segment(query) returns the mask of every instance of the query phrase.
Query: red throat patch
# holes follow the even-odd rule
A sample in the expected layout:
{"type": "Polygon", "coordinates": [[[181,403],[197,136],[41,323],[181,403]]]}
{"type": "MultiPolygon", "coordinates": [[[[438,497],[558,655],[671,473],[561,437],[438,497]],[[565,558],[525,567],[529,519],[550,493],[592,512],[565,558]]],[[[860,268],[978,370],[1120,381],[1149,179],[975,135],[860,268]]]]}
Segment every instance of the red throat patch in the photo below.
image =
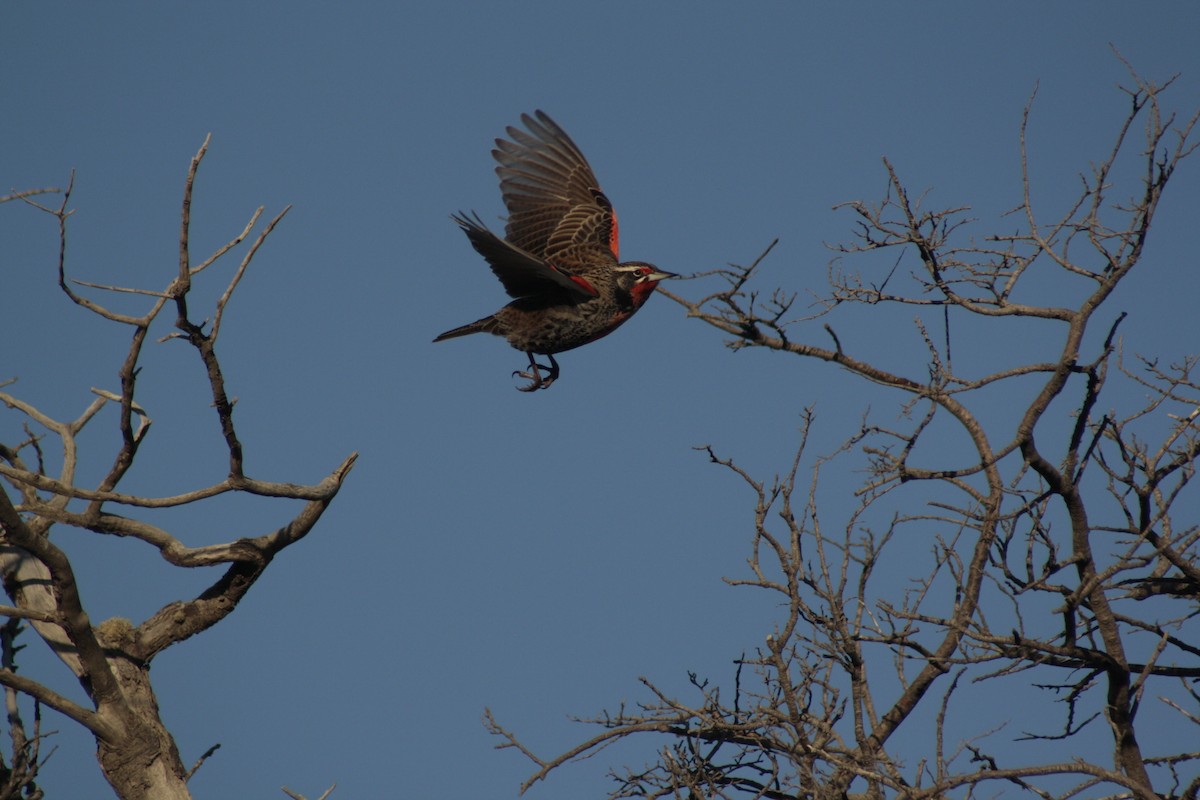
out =
{"type": "Polygon", "coordinates": [[[633,305],[635,309],[640,308],[654,291],[657,285],[658,281],[646,281],[634,285],[630,290],[633,305]]]}

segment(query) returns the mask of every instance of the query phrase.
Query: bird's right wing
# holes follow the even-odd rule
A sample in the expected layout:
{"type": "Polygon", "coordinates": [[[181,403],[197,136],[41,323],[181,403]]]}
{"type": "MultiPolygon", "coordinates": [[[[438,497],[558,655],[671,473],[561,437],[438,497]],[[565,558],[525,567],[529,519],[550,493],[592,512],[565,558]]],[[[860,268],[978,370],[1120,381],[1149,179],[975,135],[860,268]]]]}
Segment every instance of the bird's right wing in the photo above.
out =
{"type": "Polygon", "coordinates": [[[510,242],[532,254],[568,268],[599,262],[616,263],[619,249],[616,215],[583,154],[566,133],[544,112],[536,111],[533,117],[525,113],[521,119],[528,131],[513,127],[506,129],[512,140],[497,139],[493,155],[499,165],[496,171],[501,180],[502,197],[509,212],[505,235],[510,242]]]}

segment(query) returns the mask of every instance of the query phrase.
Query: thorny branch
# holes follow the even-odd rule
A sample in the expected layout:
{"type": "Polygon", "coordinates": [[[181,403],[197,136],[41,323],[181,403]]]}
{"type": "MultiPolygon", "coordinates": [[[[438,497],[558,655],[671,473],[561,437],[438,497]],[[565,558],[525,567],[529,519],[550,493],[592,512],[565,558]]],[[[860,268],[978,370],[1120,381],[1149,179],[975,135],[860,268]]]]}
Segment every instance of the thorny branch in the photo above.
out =
{"type": "MultiPolygon", "coordinates": [[[[32,736],[28,731],[21,712],[19,691],[11,687],[6,687],[4,694],[11,746],[11,759],[7,764],[0,760],[0,797],[5,800],[21,798],[28,800],[39,800],[45,795],[36,783],[38,772],[49,756],[41,756],[41,746],[44,736],[41,731],[41,705],[35,700],[33,707],[33,721],[32,736]]],[[[0,628],[0,667],[10,672],[16,669],[16,653],[25,646],[15,644],[24,627],[19,617],[11,617],[0,628]]]]}

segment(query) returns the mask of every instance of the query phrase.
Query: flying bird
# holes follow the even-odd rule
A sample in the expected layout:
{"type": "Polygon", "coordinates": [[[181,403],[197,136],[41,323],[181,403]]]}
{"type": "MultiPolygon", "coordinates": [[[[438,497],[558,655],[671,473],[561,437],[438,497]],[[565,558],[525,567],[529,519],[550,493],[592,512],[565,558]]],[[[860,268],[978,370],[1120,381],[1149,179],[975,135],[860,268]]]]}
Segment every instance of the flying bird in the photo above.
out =
{"type": "Polygon", "coordinates": [[[617,216],[578,146],[546,113],[536,110],[533,116],[524,113],[520,119],[527,130],[509,126],[506,131],[511,140],[497,139],[493,153],[503,201],[509,213],[503,238],[489,230],[477,214],[460,213],[452,216],[514,300],[493,314],[436,336],[434,342],[481,332],[496,334],[529,357],[528,371],[516,370],[512,374],[530,381],[517,389],[527,392],[549,388],[561,373],[554,355],[590,343],[612,332],[644,305],[661,280],[678,276],[641,261],[619,262],[617,216]],[[537,363],[538,355],[548,357],[549,365],[537,363]]]}

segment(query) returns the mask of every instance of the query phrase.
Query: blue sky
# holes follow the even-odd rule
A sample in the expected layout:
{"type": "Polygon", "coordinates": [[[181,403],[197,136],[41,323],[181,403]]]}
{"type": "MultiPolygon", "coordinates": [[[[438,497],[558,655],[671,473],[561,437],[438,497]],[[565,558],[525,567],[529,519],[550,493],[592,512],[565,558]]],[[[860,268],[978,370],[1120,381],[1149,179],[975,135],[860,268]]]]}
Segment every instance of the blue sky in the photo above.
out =
{"type": "MultiPolygon", "coordinates": [[[[228,310],[220,349],[252,475],[315,483],[353,450],[362,454],[347,485],[314,534],[281,556],[231,619],[155,661],[160,701],[188,762],[216,741],[224,746],[192,781],[197,797],[278,797],[281,784],[313,796],[337,781],[336,797],[511,797],[529,768],[514,753],[496,752],[478,720],[485,705],[542,751],[559,751],[590,732],[567,719],[640,698],[639,675],[682,689],[688,669],[728,680],[733,657],[761,642],[776,618],[768,600],[720,582],[744,568],[753,498],[691,448],[710,443],[762,477],[787,468],[803,407],[816,406],[815,451],[827,452],[853,431],[865,409],[896,402],[816,364],[724,349],[719,336],[659,297],[611,338],[563,356],[560,384],[529,397],[508,377],[525,359],[498,339],[475,337],[432,346],[433,335],[491,312],[507,298],[448,216],[467,208],[494,222],[502,211],[490,154],[492,139],[527,110],[547,109],[583,148],[621,217],[622,255],[685,274],[752,259],[778,236],[763,284],[820,291],[833,242],[845,239],[853,220],[834,204],[883,195],[882,155],[937,205],[969,204],[988,223],[1019,201],[1017,131],[1024,102],[1039,87],[1030,137],[1039,198],[1061,201],[1090,160],[1102,158],[1127,102],[1114,86],[1127,78],[1109,42],[1151,79],[1183,72],[1171,101],[1184,110],[1200,107],[1199,5],[1179,3],[632,3],[7,3],[0,10],[3,189],[63,184],[75,169],[69,271],[91,282],[164,288],[175,270],[179,204],[188,161],[212,132],[192,208],[195,251],[211,250],[240,230],[255,207],[295,206],[261,252],[228,310]]],[[[12,391],[64,419],[90,403],[89,386],[114,389],[127,335],[67,303],[55,286],[56,232],[49,218],[12,204],[0,208],[0,378],[20,377],[12,391]]],[[[126,490],[165,495],[221,479],[226,465],[197,362],[175,341],[147,353],[140,396],[156,427],[126,490]]],[[[1120,298],[1130,341],[1173,357],[1195,348],[1193,242],[1200,179],[1190,163],[1172,188],[1139,288],[1120,298]]],[[[76,556],[93,619],[149,616],[161,603],[197,592],[214,577],[169,569],[134,544],[60,531],[60,543],[76,556]]],[[[191,545],[260,533],[286,521],[290,508],[231,498],[160,521],[191,545]]],[[[90,742],[56,717],[58,749],[43,780],[50,797],[106,796],[90,742]]],[[[536,798],[603,795],[605,765],[652,758],[636,748],[609,751],[531,793],[536,798]]],[[[913,332],[854,316],[842,330],[843,343],[887,360],[919,354],[913,332]]],[[[116,420],[87,439],[91,476],[106,468],[116,420]]],[[[195,302],[214,301],[227,273],[209,275],[195,302]]],[[[26,674],[51,676],[55,667],[30,649],[26,674]]],[[[46,680],[66,693],[75,688],[66,672],[46,680]]],[[[672,287],[694,297],[712,286],[693,282],[672,287]]]]}

